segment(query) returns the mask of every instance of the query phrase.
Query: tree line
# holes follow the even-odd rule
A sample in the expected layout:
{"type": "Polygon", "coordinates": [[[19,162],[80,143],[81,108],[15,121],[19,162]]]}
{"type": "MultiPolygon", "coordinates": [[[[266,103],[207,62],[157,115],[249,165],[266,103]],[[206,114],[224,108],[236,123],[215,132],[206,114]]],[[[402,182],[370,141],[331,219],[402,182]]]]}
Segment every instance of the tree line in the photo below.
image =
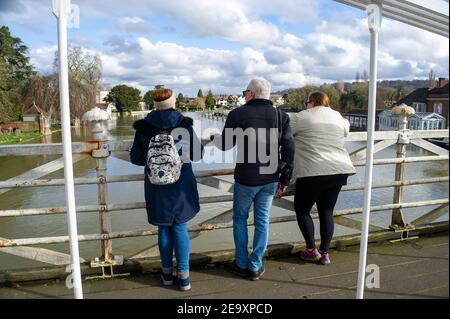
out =
{"type": "MultiPolygon", "coordinates": [[[[154,107],[154,102],[152,96],[153,91],[165,87],[161,84],[155,85],[153,89],[149,90],[141,97],[141,93],[139,89],[126,85],[121,84],[113,87],[105,98],[105,101],[114,103],[119,113],[124,113],[141,110],[139,103],[144,102],[146,109],[152,110],[154,107]]],[[[191,99],[185,96],[181,93],[178,94],[176,98],[176,107],[181,111],[194,111],[208,109],[214,109],[216,102],[211,90],[209,90],[205,98],[203,92],[200,88],[195,99],[191,99]]]]}
{"type": "MultiPolygon", "coordinates": [[[[2,26],[0,30],[0,123],[19,120],[25,110],[35,103],[47,113],[53,121],[59,121],[60,116],[59,99],[58,58],[56,51],[53,66],[53,72],[49,75],[42,75],[35,71],[27,54],[29,49],[19,38],[12,35],[8,27],[2,26]]],[[[71,119],[80,119],[83,114],[95,105],[98,87],[102,74],[102,62],[99,55],[91,54],[79,47],[68,47],[68,58],[70,99],[71,119]]],[[[366,109],[368,104],[368,73],[364,71],[356,74],[356,81],[352,83],[345,83],[341,81],[331,84],[324,84],[320,86],[309,85],[299,88],[291,89],[280,92],[283,96],[286,106],[295,111],[303,109],[309,95],[312,91],[321,90],[329,96],[331,106],[340,112],[346,112],[352,109],[366,109]]],[[[122,84],[113,87],[104,102],[113,102],[120,113],[141,110],[140,102],[144,102],[147,109],[153,109],[152,91],[164,86],[159,84],[145,93],[142,97],[139,89],[122,84]]],[[[431,69],[428,81],[381,81],[377,93],[377,108],[381,108],[405,96],[418,87],[431,86],[436,82],[436,75],[431,69]]],[[[200,88],[195,99],[190,99],[178,93],[176,105],[181,111],[214,109],[216,102],[210,89],[205,96],[200,88]]]]}
{"type": "MultiPolygon", "coordinates": [[[[342,80],[332,84],[325,84],[318,86],[307,85],[301,88],[287,90],[281,92],[286,106],[295,111],[299,111],[304,109],[304,105],[311,93],[315,91],[321,91],[325,93],[329,96],[331,108],[344,113],[354,109],[368,109],[369,86],[367,81],[362,81],[350,83],[344,83],[342,80]]],[[[396,87],[378,85],[376,100],[376,105],[377,109],[382,109],[391,106],[393,102],[397,101],[402,98],[411,93],[416,87],[411,85],[400,86],[396,87]]]]}
{"type": "MultiPolygon", "coordinates": [[[[2,26],[0,30],[0,123],[20,120],[24,112],[34,103],[44,111],[53,121],[58,122],[60,118],[58,64],[58,57],[56,51],[53,66],[53,72],[49,75],[43,75],[36,72],[30,63],[30,59],[27,55],[28,48],[21,39],[12,35],[8,27],[2,26]]],[[[100,57],[92,54],[78,47],[68,47],[68,53],[70,104],[71,116],[72,120],[81,118],[83,114],[95,105],[97,86],[101,78],[102,70],[102,65],[100,57]]]]}

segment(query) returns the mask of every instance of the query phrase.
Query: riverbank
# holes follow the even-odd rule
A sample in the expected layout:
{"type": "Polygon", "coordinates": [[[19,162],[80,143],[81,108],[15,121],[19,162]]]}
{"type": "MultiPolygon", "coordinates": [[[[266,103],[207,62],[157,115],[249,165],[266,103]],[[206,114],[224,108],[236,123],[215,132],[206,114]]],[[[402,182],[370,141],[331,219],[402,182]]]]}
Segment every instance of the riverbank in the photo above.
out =
{"type": "Polygon", "coordinates": [[[9,145],[22,144],[34,139],[35,139],[40,137],[44,135],[38,132],[24,132],[22,133],[4,133],[0,134],[0,145],[9,145]]]}
{"type": "MultiPolygon", "coordinates": [[[[19,133],[0,133],[0,145],[9,145],[24,144],[30,141],[44,136],[44,134],[37,132],[21,132],[19,133]]],[[[55,124],[51,126],[51,130],[52,134],[56,132],[61,131],[61,125],[59,124],[55,124]]]]}

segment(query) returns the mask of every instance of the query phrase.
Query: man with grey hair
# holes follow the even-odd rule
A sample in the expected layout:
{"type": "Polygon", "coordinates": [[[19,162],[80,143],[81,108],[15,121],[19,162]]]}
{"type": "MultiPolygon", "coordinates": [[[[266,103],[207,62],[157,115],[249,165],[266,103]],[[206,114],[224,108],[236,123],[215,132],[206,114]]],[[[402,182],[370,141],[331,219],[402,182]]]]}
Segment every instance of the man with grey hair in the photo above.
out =
{"type": "Polygon", "coordinates": [[[235,259],[230,265],[230,271],[243,277],[248,277],[252,280],[258,280],[264,272],[263,257],[268,243],[270,210],[274,195],[281,195],[286,189],[292,174],[294,154],[294,142],[289,123],[289,116],[284,112],[275,108],[270,99],[270,83],[263,78],[254,78],[249,83],[243,94],[246,104],[230,112],[228,116],[221,136],[214,136],[214,145],[223,150],[231,149],[237,144],[237,157],[234,178],[235,179],[233,201],[233,235],[236,248],[235,259]],[[248,235],[247,222],[252,204],[254,208],[254,224],[253,251],[248,257],[248,235]]]}

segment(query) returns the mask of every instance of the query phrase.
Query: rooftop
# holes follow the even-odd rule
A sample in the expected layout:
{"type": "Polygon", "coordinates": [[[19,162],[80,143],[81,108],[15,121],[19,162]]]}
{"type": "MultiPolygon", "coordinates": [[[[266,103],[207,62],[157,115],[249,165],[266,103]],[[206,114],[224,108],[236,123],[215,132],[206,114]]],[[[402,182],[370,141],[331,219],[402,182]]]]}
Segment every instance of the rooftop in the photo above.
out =
{"type": "Polygon", "coordinates": [[[36,115],[40,114],[44,114],[44,112],[37,106],[33,102],[33,105],[22,114],[36,114],[36,115]]]}

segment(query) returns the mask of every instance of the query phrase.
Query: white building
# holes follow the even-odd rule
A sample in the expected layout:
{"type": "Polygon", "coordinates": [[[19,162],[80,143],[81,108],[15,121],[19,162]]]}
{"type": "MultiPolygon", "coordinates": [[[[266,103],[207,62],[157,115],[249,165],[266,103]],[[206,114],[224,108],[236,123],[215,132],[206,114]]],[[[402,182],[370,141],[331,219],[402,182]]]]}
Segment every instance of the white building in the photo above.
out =
{"type": "Polygon", "coordinates": [[[240,96],[237,98],[236,105],[238,107],[239,107],[245,104],[246,104],[245,98],[244,96],[240,96]]]}
{"type": "Polygon", "coordinates": [[[216,101],[216,105],[219,106],[223,107],[227,107],[228,103],[229,102],[225,99],[221,98],[222,99],[217,99],[216,101]]]}
{"type": "Polygon", "coordinates": [[[278,97],[274,103],[275,106],[277,107],[285,104],[285,99],[284,101],[283,97],[279,96],[281,97],[278,97]]]}
{"type": "MultiPolygon", "coordinates": [[[[418,112],[408,117],[408,129],[413,130],[433,130],[446,128],[445,127],[446,118],[439,114],[432,112],[418,112]]],[[[385,110],[378,114],[379,120],[379,131],[393,131],[399,129],[399,116],[393,115],[389,110],[385,110]]]]}
{"type": "Polygon", "coordinates": [[[117,109],[114,103],[109,103],[106,109],[106,112],[111,115],[113,112],[117,112],[117,109]]]}
{"type": "Polygon", "coordinates": [[[96,103],[103,103],[105,102],[104,99],[109,93],[111,91],[107,90],[99,90],[98,92],[97,90],[96,99],[96,103]]]}

